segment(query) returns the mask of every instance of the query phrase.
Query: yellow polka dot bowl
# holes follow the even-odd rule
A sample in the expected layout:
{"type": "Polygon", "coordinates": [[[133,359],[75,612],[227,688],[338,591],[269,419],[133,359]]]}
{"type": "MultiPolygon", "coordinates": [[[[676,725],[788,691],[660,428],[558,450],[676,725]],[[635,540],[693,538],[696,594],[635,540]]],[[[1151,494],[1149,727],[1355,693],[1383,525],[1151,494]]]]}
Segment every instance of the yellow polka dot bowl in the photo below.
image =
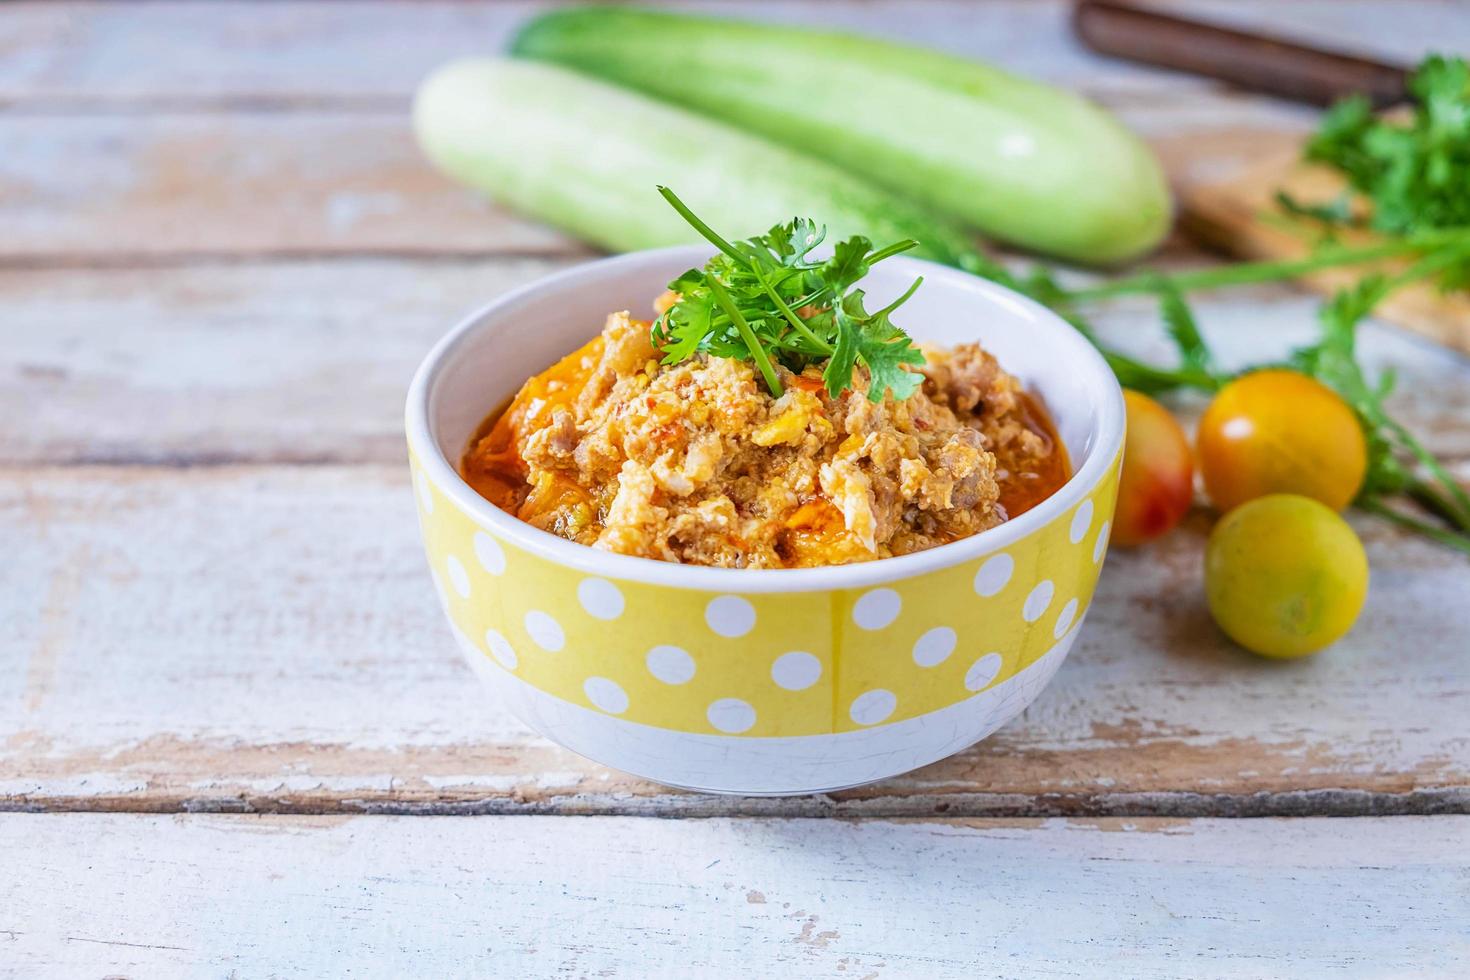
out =
{"type": "Polygon", "coordinates": [[[737,570],[693,567],[612,554],[569,542],[521,523],[480,498],[457,474],[456,463],[482,419],[530,377],[593,336],[610,310],[646,311],[667,280],[706,259],[708,249],[683,247],[631,254],[581,265],[523,287],[469,316],[430,352],[410,388],[406,422],[416,503],[431,572],[454,635],[468,660],[516,715],[546,737],[599,762],[667,784],[715,792],[772,795],[824,791],[871,782],[936,761],[980,740],[1028,706],[1054,673],[1078,636],[1105,553],[1116,494],[1124,420],[1121,392],[1105,362],[1067,323],[1023,297],[961,272],[902,256],[881,263],[864,282],[875,309],[923,274],[925,283],[903,309],[902,325],[922,342],[947,346],[977,338],[1044,400],[1071,455],[1076,473],[1051,499],[995,529],[927,552],[858,565],[800,570],[737,570]]]}

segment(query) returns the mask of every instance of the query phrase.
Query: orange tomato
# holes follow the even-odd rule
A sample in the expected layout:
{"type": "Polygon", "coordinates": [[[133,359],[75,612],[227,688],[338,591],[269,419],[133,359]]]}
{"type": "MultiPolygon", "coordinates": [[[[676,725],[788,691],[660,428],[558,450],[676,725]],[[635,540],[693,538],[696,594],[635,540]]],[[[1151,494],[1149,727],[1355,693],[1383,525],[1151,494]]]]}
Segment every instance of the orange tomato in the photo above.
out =
{"type": "Polygon", "coordinates": [[[1197,444],[1206,491],[1217,508],[1224,513],[1245,502],[1271,493],[1289,493],[1310,497],[1339,512],[1352,501],[1361,486],[1367,467],[1367,444],[1356,414],[1335,392],[1313,379],[1292,371],[1275,369],[1255,372],[1230,383],[1217,394],[1200,421],[1197,444]]]}
{"type": "Polygon", "coordinates": [[[1193,495],[1193,462],[1186,435],[1171,414],[1155,400],[1138,392],[1124,390],[1127,430],[1112,541],[1122,547],[1134,546],[1158,537],[1177,525],[1189,510],[1193,495]]]}

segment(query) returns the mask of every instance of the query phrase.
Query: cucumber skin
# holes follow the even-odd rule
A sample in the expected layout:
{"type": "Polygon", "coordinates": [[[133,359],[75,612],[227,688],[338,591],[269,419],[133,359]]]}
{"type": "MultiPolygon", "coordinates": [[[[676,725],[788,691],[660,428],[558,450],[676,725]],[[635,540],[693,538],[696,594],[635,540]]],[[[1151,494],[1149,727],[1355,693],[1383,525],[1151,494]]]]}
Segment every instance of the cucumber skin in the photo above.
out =
{"type": "Polygon", "coordinates": [[[727,237],[749,237],[800,214],[829,225],[829,241],[861,233],[880,245],[911,236],[922,244],[911,253],[956,266],[976,250],[967,233],[930,215],[917,206],[834,167],[724,125],[600,81],[550,65],[499,59],[466,59],[441,67],[420,85],[414,104],[414,127],[421,149],[443,172],[510,205],[615,252],[705,241],[657,193],[656,184],[671,186],[704,220],[727,237]]]}
{"type": "Polygon", "coordinates": [[[1087,263],[1111,263],[1134,257],[1157,245],[1172,224],[1172,205],[1165,177],[1151,151],[1103,110],[1071,93],[1015,77],[981,64],[925,50],[852,35],[616,7],[586,7],[553,11],[528,22],[511,43],[513,56],[553,62],[677,103],[828,160],[1012,244],[1087,263]]]}

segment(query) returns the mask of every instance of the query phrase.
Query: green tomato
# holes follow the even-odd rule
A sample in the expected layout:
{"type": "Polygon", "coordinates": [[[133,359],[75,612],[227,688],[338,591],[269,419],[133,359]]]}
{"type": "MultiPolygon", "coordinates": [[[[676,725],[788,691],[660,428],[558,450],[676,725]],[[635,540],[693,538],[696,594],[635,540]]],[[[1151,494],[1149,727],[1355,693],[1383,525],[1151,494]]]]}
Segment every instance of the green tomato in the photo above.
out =
{"type": "Polygon", "coordinates": [[[1315,500],[1299,495],[1279,494],[1258,497],[1230,511],[1213,529],[1206,551],[1205,577],[1209,608],[1219,626],[1241,646],[1268,657],[1291,658],[1311,654],[1344,636],[1356,621],[1366,597],[1369,575],[1366,553],[1354,531],[1337,513],[1315,500]]]}

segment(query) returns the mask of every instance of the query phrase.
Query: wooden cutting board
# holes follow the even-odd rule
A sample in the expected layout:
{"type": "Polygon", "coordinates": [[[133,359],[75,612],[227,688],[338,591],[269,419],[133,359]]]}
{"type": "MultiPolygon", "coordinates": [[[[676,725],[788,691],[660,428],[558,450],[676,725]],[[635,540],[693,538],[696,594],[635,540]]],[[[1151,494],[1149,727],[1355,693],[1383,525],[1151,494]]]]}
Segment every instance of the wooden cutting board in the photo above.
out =
{"type": "MultiPolygon", "coordinates": [[[[1301,163],[1301,140],[1295,134],[1252,132],[1231,135],[1242,143],[1230,155],[1252,161],[1220,180],[1176,182],[1182,230],[1198,241],[1246,259],[1294,258],[1307,254],[1316,223],[1284,214],[1275,201],[1277,190],[1284,190],[1303,202],[1329,201],[1342,189],[1342,180],[1328,169],[1301,163]]],[[[1379,317],[1462,352],[1470,353],[1470,296],[1465,293],[1446,294],[1429,284],[1404,287],[1379,307],[1379,317]]],[[[1303,281],[1324,294],[1351,284],[1373,266],[1363,266],[1319,272],[1303,281]]],[[[1345,242],[1368,244],[1376,239],[1367,233],[1346,233],[1341,236],[1345,242]]],[[[1396,267],[1380,263],[1379,269],[1396,267]]]]}

